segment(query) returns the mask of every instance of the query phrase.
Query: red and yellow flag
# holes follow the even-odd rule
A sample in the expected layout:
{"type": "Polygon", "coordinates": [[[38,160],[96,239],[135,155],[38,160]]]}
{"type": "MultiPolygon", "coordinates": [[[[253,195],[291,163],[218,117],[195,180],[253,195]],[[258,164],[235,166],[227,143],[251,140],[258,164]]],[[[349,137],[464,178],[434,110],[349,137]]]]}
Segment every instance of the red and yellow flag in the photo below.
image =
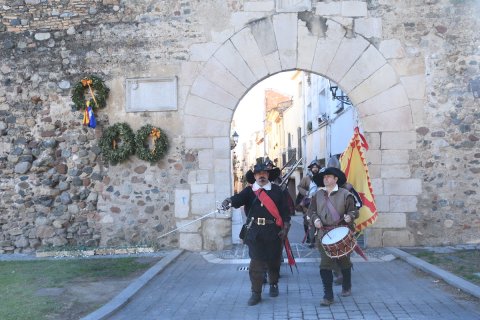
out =
{"type": "Polygon", "coordinates": [[[363,135],[359,132],[359,128],[356,127],[352,138],[346,150],[345,150],[340,158],[341,169],[345,174],[349,183],[353,185],[354,188],[360,196],[363,204],[359,212],[359,217],[355,220],[356,224],[356,231],[360,232],[368,226],[374,223],[378,215],[374,199],[373,191],[370,179],[369,177],[367,164],[365,158],[365,153],[368,149],[368,145],[363,135]]]}

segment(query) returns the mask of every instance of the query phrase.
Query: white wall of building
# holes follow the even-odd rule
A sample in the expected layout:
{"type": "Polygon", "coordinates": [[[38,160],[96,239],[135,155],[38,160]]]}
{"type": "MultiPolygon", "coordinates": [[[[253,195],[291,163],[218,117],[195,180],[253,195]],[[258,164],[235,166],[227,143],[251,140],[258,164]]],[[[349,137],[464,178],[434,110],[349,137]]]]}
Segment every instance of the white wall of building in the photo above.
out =
{"type": "Polygon", "coordinates": [[[303,87],[304,89],[305,113],[304,122],[305,128],[309,127],[311,121],[311,131],[306,131],[305,141],[306,159],[308,164],[316,158],[322,160],[326,163],[331,155],[342,153],[345,149],[353,133],[353,130],[357,122],[355,113],[353,107],[343,103],[343,111],[338,112],[342,105],[338,100],[333,100],[328,79],[315,74],[303,73],[302,77],[305,79],[303,87]]]}

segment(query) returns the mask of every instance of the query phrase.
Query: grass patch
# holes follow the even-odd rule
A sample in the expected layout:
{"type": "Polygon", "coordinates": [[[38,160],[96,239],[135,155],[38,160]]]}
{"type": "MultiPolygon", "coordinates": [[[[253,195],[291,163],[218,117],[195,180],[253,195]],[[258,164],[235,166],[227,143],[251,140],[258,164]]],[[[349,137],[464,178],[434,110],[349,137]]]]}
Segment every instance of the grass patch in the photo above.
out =
{"type": "Polygon", "coordinates": [[[480,250],[461,250],[450,253],[437,253],[425,250],[416,250],[410,253],[423,260],[429,263],[437,266],[475,284],[480,285],[480,277],[476,274],[480,273],[480,250]]]}
{"type": "MultiPolygon", "coordinates": [[[[128,278],[147,269],[158,260],[139,259],[135,257],[125,258],[79,259],[57,260],[17,261],[0,261],[0,316],[1,320],[20,319],[51,319],[60,313],[64,313],[69,304],[61,304],[62,295],[58,296],[38,295],[40,289],[52,288],[61,289],[81,283],[128,278]]],[[[99,307],[101,305],[92,305],[92,311],[99,307]]]]}

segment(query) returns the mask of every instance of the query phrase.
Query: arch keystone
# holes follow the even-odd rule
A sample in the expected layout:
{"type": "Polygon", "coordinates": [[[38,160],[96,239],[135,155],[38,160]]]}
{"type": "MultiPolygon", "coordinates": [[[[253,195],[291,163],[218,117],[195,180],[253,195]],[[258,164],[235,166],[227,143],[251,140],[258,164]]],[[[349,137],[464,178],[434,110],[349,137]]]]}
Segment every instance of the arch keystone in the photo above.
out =
{"type": "Polygon", "coordinates": [[[298,25],[296,13],[286,13],[284,14],[280,14],[273,16],[273,20],[274,32],[278,48],[279,55],[281,64],[283,70],[288,70],[296,68],[297,52],[297,25],[298,25]]]}

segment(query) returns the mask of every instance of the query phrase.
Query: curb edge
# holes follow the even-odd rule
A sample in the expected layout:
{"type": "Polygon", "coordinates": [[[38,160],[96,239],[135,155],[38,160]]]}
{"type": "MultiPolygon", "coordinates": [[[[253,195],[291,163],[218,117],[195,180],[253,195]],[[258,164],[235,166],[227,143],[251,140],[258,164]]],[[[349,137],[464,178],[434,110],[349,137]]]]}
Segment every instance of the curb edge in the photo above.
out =
{"type": "Polygon", "coordinates": [[[165,269],[169,265],[175,261],[185,250],[174,250],[167,255],[145,272],[145,273],[135,280],[110,301],[98,309],[82,318],[80,320],[98,320],[105,319],[113,314],[131,300],[132,297],[154,277],[165,269]]]}
{"type": "Polygon", "coordinates": [[[431,275],[444,281],[452,286],[457,288],[477,298],[480,298],[480,287],[466,280],[429,263],[414,256],[406,252],[396,248],[389,247],[388,250],[395,256],[403,260],[413,266],[431,275]]]}

